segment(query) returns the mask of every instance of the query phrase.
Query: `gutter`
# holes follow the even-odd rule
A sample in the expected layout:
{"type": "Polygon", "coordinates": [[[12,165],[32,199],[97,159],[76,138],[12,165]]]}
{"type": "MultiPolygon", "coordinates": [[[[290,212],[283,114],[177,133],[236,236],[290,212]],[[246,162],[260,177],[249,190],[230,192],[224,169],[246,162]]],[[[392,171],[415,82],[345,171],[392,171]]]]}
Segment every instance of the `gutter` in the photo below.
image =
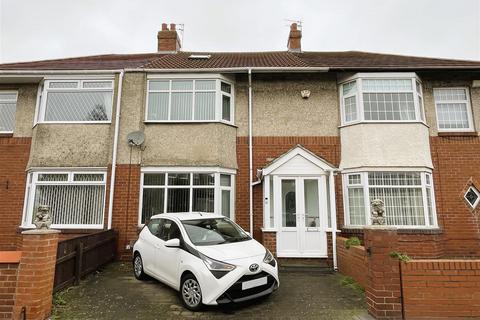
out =
{"type": "Polygon", "coordinates": [[[108,229],[112,228],[113,201],[114,197],[114,191],[116,174],[117,154],[119,134],[120,120],[121,103],[122,87],[124,74],[124,70],[121,70],[119,74],[117,93],[116,109],[115,118],[115,122],[114,139],[112,155],[112,163],[110,179],[109,201],[108,214],[108,229]]]}
{"type": "Polygon", "coordinates": [[[329,173],[329,194],[330,206],[329,204],[330,210],[331,219],[332,235],[332,240],[333,262],[333,268],[336,272],[338,270],[336,241],[337,229],[336,201],[334,183],[334,173],[335,171],[339,172],[339,170],[330,170],[329,173]]]}
{"type": "Polygon", "coordinates": [[[327,67],[233,67],[231,68],[201,68],[191,69],[193,68],[185,69],[180,68],[174,69],[164,69],[136,68],[126,68],[125,71],[128,72],[135,72],[158,73],[215,73],[213,72],[222,73],[234,73],[245,72],[245,70],[249,70],[257,72],[273,73],[280,72],[328,72],[330,69],[327,67]]]}
{"type": "Polygon", "coordinates": [[[54,75],[65,74],[113,74],[120,73],[124,72],[124,69],[114,69],[110,70],[0,70],[0,75],[5,76],[16,76],[20,75],[29,76],[34,75],[38,76],[54,74],[54,75]]]}

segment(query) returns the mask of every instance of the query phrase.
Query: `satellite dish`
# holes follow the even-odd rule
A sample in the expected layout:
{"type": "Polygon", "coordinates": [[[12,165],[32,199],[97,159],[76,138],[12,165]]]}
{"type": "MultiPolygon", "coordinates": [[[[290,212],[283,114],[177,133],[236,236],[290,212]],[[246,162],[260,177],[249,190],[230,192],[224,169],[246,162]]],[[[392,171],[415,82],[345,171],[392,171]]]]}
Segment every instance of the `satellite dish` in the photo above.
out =
{"type": "Polygon", "coordinates": [[[143,132],[141,131],[136,131],[129,133],[127,136],[127,141],[129,145],[135,146],[139,146],[143,144],[145,140],[145,136],[143,132]]]}

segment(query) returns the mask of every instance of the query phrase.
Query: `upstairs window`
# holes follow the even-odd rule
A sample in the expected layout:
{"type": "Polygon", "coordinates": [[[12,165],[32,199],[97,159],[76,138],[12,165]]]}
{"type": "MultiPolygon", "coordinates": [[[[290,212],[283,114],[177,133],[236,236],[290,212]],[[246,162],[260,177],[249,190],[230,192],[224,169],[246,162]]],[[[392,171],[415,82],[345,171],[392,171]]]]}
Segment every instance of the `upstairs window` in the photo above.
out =
{"type": "Polygon", "coordinates": [[[357,122],[405,122],[424,121],[423,108],[423,100],[421,86],[419,81],[414,74],[396,74],[392,75],[372,74],[358,74],[341,84],[340,92],[341,94],[342,118],[342,123],[347,124],[357,122]]]}
{"type": "Polygon", "coordinates": [[[17,92],[11,91],[0,91],[0,133],[13,133],[14,128],[15,124],[15,118],[17,99],[17,92]]]}
{"type": "Polygon", "coordinates": [[[474,131],[471,108],[468,89],[466,88],[434,88],[434,95],[436,110],[438,127],[439,131],[474,131]]]}
{"type": "Polygon", "coordinates": [[[232,93],[233,85],[226,81],[218,79],[177,79],[153,78],[148,80],[148,91],[147,102],[146,121],[153,122],[192,122],[221,121],[233,123],[233,114],[232,103],[233,95],[232,93]]]}
{"type": "Polygon", "coordinates": [[[88,80],[46,80],[44,86],[38,118],[38,122],[62,123],[67,122],[87,123],[92,122],[106,123],[111,122],[113,98],[113,80],[96,79],[88,80]]]}

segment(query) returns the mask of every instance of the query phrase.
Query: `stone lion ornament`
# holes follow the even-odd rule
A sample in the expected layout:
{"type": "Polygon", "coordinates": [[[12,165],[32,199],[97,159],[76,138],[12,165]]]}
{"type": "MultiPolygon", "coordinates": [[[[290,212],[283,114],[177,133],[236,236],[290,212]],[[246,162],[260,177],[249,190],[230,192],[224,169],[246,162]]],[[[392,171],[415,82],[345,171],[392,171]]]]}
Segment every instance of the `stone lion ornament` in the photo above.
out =
{"type": "Polygon", "coordinates": [[[50,207],[46,205],[39,205],[37,209],[37,211],[35,215],[34,224],[36,228],[41,230],[44,229],[50,229],[50,225],[52,224],[52,218],[50,212],[50,207]]]}
{"type": "Polygon", "coordinates": [[[386,221],[384,215],[384,202],[380,199],[374,199],[371,203],[371,209],[372,225],[385,225],[386,221]]]}

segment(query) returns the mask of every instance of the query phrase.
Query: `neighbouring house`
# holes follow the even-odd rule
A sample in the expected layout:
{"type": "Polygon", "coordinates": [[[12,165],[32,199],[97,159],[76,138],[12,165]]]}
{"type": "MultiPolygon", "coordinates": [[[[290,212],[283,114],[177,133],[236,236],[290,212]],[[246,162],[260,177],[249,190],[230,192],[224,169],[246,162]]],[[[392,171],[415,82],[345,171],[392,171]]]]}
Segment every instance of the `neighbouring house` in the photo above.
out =
{"type": "Polygon", "coordinates": [[[336,268],[336,234],[363,237],[363,227],[371,224],[371,200],[384,200],[387,225],[397,226],[401,251],[415,258],[480,257],[480,220],[478,212],[480,197],[480,62],[359,52],[305,52],[301,50],[301,31],[295,23],[291,25],[287,52],[183,52],[174,24],[164,24],[158,34],[158,52],[142,54],[103,55],[0,65],[0,206],[2,210],[0,229],[0,250],[18,249],[20,230],[31,228],[34,215],[39,205],[50,205],[54,228],[62,230],[62,238],[112,228],[119,232],[118,254],[128,260],[139,229],[154,214],[168,212],[216,212],[232,218],[281,258],[317,258],[336,268]]]}

